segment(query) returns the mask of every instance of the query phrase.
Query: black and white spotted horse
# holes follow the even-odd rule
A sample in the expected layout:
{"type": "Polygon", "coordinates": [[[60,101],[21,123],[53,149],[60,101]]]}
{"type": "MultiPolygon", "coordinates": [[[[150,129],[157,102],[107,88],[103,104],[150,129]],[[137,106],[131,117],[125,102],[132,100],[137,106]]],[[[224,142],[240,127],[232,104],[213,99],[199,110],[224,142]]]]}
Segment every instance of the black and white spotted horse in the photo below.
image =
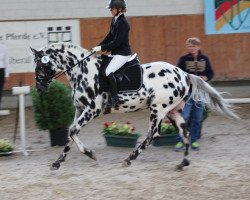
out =
{"type": "MultiPolygon", "coordinates": [[[[185,145],[184,157],[181,163],[176,168],[180,170],[185,166],[189,166],[189,160],[187,159],[189,148],[189,134],[186,129],[181,113],[191,86],[192,88],[192,95],[195,99],[204,101],[225,115],[231,118],[238,118],[231,108],[217,91],[198,76],[187,74],[180,69],[166,62],[153,62],[141,65],[142,79],[141,87],[136,91],[123,92],[118,94],[120,101],[116,107],[111,109],[111,113],[121,113],[134,111],[149,108],[150,112],[148,134],[145,140],[124,160],[123,165],[127,166],[131,164],[131,160],[135,160],[142,150],[149,146],[154,138],[159,136],[159,132],[162,120],[167,116],[178,130],[179,133],[182,138],[185,145]]],[[[77,136],[81,128],[85,126],[88,122],[104,113],[107,107],[109,94],[103,91],[100,85],[99,78],[99,74],[101,59],[97,56],[87,50],[80,47],[65,43],[59,43],[46,46],[38,50],[32,49],[34,56],[37,89],[42,92],[46,91],[49,84],[54,77],[60,72],[65,72],[72,88],[72,93],[75,110],[75,115],[73,123],[69,129],[69,139],[62,153],[56,161],[52,164],[51,169],[59,169],[60,163],[64,161],[68,151],[70,150],[70,146],[75,142],[79,150],[84,154],[95,160],[96,156],[94,152],[86,147],[77,136]]]]}

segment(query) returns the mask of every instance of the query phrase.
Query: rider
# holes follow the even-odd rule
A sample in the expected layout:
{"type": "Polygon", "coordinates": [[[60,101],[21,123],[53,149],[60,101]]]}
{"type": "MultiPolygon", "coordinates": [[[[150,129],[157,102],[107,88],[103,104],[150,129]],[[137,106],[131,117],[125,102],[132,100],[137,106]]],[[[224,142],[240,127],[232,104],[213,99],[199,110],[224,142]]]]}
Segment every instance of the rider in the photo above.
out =
{"type": "Polygon", "coordinates": [[[111,96],[112,106],[114,106],[118,103],[119,99],[117,93],[117,86],[116,79],[113,73],[120,68],[128,61],[131,56],[131,49],[129,43],[129,35],[130,27],[126,18],[124,14],[126,11],[126,4],[124,0],[111,0],[106,8],[110,9],[113,17],[110,27],[110,31],[101,43],[97,46],[91,50],[98,52],[99,51],[106,51],[110,52],[113,57],[106,69],[105,73],[108,78],[111,96]]]}

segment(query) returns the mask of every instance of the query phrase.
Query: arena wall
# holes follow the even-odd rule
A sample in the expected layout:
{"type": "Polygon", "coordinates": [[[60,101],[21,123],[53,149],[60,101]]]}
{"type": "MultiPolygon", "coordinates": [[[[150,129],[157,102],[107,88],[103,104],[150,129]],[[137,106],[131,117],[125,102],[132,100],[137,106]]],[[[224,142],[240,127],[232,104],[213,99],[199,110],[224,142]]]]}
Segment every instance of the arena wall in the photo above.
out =
{"type": "MultiPolygon", "coordinates": [[[[139,56],[141,63],[156,61],[160,60],[175,64],[180,56],[186,52],[185,40],[189,37],[196,36],[200,38],[202,42],[202,51],[210,57],[215,73],[215,80],[246,80],[250,79],[250,58],[249,54],[250,40],[250,33],[240,34],[206,35],[204,33],[204,15],[178,15],[176,16],[167,16],[129,17],[129,21],[131,26],[131,34],[130,39],[133,52],[137,52],[139,56]]],[[[81,37],[82,45],[86,48],[90,48],[96,45],[104,37],[106,32],[108,31],[110,20],[109,18],[105,18],[101,19],[81,19],[81,37]]]]}
{"type": "MultiPolygon", "coordinates": [[[[41,1],[27,0],[1,0],[0,15],[0,20],[30,20],[53,19],[72,19],[91,18],[106,17],[110,17],[109,11],[105,8],[109,0],[45,0],[41,1]]],[[[128,9],[127,16],[141,16],[176,15],[203,14],[203,0],[190,0],[186,1],[176,0],[126,0],[128,9]]]]}

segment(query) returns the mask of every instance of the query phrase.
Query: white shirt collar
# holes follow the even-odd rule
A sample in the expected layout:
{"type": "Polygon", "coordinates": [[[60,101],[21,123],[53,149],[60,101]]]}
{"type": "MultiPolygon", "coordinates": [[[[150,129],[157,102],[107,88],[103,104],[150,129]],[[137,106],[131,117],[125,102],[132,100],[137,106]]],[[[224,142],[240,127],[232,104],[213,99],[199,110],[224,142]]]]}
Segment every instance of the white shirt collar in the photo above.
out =
{"type": "Polygon", "coordinates": [[[117,16],[114,17],[115,21],[115,23],[119,16],[120,16],[124,13],[122,12],[120,12],[117,16]]]}

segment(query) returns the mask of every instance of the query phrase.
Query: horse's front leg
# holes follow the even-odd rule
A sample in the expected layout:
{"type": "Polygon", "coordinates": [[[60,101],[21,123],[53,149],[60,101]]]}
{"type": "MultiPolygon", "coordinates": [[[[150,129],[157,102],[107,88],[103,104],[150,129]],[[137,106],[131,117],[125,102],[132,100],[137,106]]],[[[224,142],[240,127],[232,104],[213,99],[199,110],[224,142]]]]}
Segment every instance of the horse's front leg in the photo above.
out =
{"type": "Polygon", "coordinates": [[[96,160],[96,157],[94,152],[90,150],[89,150],[85,147],[77,136],[78,132],[79,133],[81,126],[81,123],[78,122],[81,121],[86,123],[84,124],[82,124],[83,127],[88,122],[88,120],[84,120],[82,116],[83,116],[83,113],[81,109],[76,109],[75,113],[75,117],[73,123],[69,129],[69,134],[68,141],[62,153],[59,157],[51,166],[51,170],[56,170],[60,168],[61,161],[62,162],[64,162],[68,152],[69,152],[71,144],[72,146],[73,142],[75,142],[79,150],[86,155],[95,160],[96,160]]]}
{"type": "Polygon", "coordinates": [[[161,122],[165,115],[164,113],[159,113],[159,111],[157,115],[154,109],[151,110],[150,118],[148,135],[146,139],[130,154],[128,158],[126,158],[123,162],[123,166],[127,166],[131,165],[131,160],[135,160],[139,155],[142,151],[143,150],[147,148],[151,143],[154,137],[160,136],[159,135],[159,134],[161,122]]]}
{"type": "MultiPolygon", "coordinates": [[[[60,155],[58,159],[52,164],[50,169],[52,170],[56,170],[60,168],[60,163],[65,161],[66,156],[70,149],[70,146],[72,146],[73,142],[72,138],[70,136],[70,131],[71,133],[70,129],[71,129],[70,127],[68,135],[68,140],[65,146],[63,151],[60,155]]],[[[81,109],[76,107],[74,119],[73,124],[72,123],[71,127],[74,126],[74,125],[77,121],[77,119],[78,119],[82,112],[82,110],[81,109]]]]}
{"type": "Polygon", "coordinates": [[[65,161],[66,155],[67,157],[67,152],[69,152],[70,148],[71,145],[72,147],[73,142],[71,138],[69,137],[68,136],[68,140],[66,144],[62,153],[63,154],[60,154],[59,158],[53,163],[52,164],[50,168],[52,170],[56,170],[60,168],[60,163],[65,161]]]}
{"type": "Polygon", "coordinates": [[[81,125],[80,127],[79,123],[78,121],[78,125],[75,125],[70,128],[70,136],[77,146],[80,152],[81,152],[91,158],[95,160],[97,160],[96,157],[96,155],[94,151],[87,148],[81,141],[77,135],[79,132],[81,127],[86,125],[87,121],[86,123],[81,125]]]}

